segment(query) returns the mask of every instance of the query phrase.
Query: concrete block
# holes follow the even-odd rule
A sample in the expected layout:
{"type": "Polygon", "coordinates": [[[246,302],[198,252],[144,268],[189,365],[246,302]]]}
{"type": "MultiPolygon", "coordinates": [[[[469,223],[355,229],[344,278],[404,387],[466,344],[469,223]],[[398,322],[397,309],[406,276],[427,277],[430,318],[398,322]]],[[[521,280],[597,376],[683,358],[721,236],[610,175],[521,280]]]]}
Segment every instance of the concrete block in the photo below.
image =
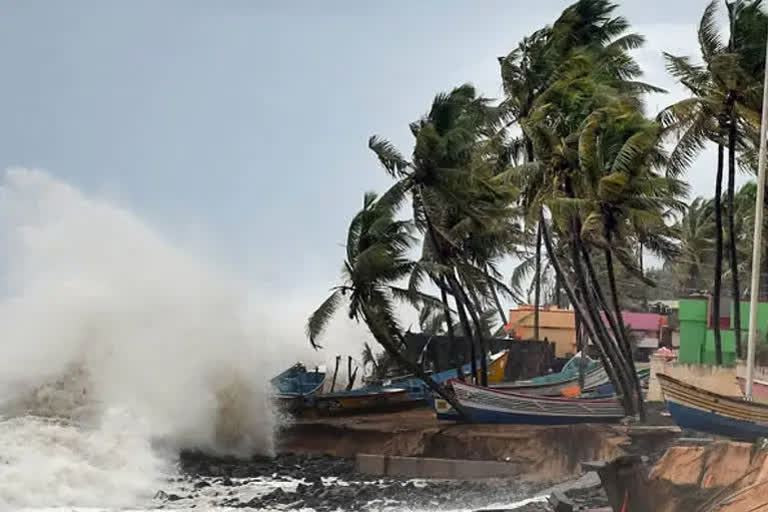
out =
{"type": "Polygon", "coordinates": [[[503,462],[413,457],[384,456],[380,455],[357,454],[356,459],[356,470],[361,473],[382,476],[399,476],[415,478],[450,479],[471,479],[502,478],[510,476],[512,465],[503,462]]]}
{"type": "Polygon", "coordinates": [[[355,468],[358,473],[368,474],[372,475],[383,476],[387,474],[387,458],[383,456],[362,454],[357,454],[355,468]]]}

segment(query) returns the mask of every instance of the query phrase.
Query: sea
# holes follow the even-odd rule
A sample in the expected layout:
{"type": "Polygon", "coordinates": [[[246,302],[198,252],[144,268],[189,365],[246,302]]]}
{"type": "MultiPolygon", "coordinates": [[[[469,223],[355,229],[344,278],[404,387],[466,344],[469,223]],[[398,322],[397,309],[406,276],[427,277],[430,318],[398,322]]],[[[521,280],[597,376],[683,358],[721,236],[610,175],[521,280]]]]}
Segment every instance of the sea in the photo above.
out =
{"type": "MultiPolygon", "coordinates": [[[[295,359],[284,343],[270,343],[264,328],[268,311],[255,320],[247,291],[237,282],[167,239],[161,232],[114,199],[86,193],[42,170],[10,169],[0,177],[0,434],[0,511],[78,511],[223,510],[212,497],[225,491],[214,483],[192,496],[169,502],[167,495],[189,496],[189,480],[180,477],[176,462],[181,449],[194,449],[217,455],[272,454],[278,421],[268,399],[266,378],[295,359]]],[[[243,501],[282,486],[288,492],[300,482],[261,476],[236,487],[243,501]]]]}

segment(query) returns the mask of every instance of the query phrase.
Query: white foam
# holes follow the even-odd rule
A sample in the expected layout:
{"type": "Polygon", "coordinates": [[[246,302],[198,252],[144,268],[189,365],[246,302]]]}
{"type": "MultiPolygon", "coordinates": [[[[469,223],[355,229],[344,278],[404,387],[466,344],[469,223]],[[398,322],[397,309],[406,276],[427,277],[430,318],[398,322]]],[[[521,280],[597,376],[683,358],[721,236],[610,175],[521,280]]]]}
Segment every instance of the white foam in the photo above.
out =
{"type": "Polygon", "coordinates": [[[257,338],[247,331],[245,318],[246,293],[231,280],[172,245],[132,213],[108,201],[90,197],[40,171],[18,169],[7,172],[0,187],[0,271],[4,278],[0,291],[0,414],[12,417],[0,425],[0,456],[7,463],[0,465],[0,505],[27,506],[134,506],[157,490],[157,481],[164,469],[157,445],[170,449],[197,448],[226,453],[271,453],[274,421],[266,395],[266,378],[276,370],[259,352],[257,338]],[[75,420],[86,427],[23,417],[28,413],[75,420]]]}

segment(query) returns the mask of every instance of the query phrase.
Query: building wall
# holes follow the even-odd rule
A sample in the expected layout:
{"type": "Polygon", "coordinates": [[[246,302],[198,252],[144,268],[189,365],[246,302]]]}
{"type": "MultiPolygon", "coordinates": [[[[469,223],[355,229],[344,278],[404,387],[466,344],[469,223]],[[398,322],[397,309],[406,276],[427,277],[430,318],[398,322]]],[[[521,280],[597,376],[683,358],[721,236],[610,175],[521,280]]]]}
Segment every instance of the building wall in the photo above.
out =
{"type": "MultiPolygon", "coordinates": [[[[708,328],[708,300],[702,299],[681,299],[679,312],[680,330],[680,347],[679,362],[686,364],[716,364],[714,337],[714,330],[708,328]]],[[[732,329],[721,329],[721,340],[723,355],[723,363],[727,365],[733,365],[736,361],[734,333],[732,329]]],[[[766,332],[768,332],[768,303],[760,302],[757,307],[759,343],[766,343],[766,332]]],[[[750,303],[741,301],[741,314],[742,342],[746,345],[750,303]]],[[[733,318],[733,310],[731,306],[731,318],[733,318]]]]}
{"type": "MultiPolygon", "coordinates": [[[[541,309],[539,313],[539,337],[542,341],[546,340],[555,345],[555,356],[559,358],[565,357],[576,353],[576,342],[575,315],[573,311],[560,309],[541,309]]],[[[518,309],[511,309],[509,315],[510,321],[504,329],[516,338],[522,340],[534,339],[534,311],[532,306],[523,306],[518,309]]]]}
{"type": "Polygon", "coordinates": [[[664,401],[656,374],[661,373],[693,385],[710,391],[729,396],[741,397],[742,395],[736,378],[737,372],[735,367],[715,366],[696,364],[686,364],[675,362],[670,362],[663,358],[651,357],[651,373],[647,401],[664,401]]]}

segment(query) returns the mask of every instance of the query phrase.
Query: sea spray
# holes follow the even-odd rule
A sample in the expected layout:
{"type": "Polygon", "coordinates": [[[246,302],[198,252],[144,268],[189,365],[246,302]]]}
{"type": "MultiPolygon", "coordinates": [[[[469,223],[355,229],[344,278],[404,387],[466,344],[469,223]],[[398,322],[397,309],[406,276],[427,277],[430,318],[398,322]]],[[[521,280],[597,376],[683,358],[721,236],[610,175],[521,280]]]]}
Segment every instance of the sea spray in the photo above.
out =
{"type": "Polygon", "coordinates": [[[17,493],[0,488],[0,505],[126,505],[152,491],[164,468],[153,445],[175,450],[187,448],[230,454],[271,453],[274,418],[267,397],[266,374],[276,370],[260,353],[258,344],[244,327],[245,293],[232,282],[169,243],[129,211],[110,202],[90,197],[40,171],[20,169],[8,171],[0,185],[0,229],[5,251],[0,266],[4,278],[0,308],[0,413],[7,418],[0,425],[2,444],[15,449],[0,449],[5,464],[0,473],[0,487],[13,485],[17,493]],[[51,468],[39,468],[48,463],[47,450],[53,455],[51,468]],[[69,422],[47,420],[40,417],[65,419],[69,422]]]}

